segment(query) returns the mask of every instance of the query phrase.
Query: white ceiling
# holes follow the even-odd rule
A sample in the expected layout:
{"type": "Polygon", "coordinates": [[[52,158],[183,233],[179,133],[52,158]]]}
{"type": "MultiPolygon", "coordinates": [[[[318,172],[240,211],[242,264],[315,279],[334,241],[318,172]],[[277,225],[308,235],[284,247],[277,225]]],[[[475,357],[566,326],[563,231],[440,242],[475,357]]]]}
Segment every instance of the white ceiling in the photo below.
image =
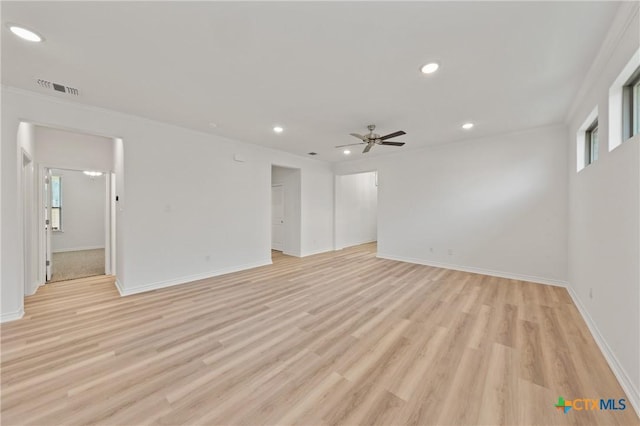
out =
{"type": "Polygon", "coordinates": [[[364,133],[366,124],[377,123],[379,134],[405,129],[405,148],[375,147],[369,156],[562,122],[620,3],[614,2],[257,2],[140,2],[2,2],[2,84],[60,96],[37,86],[39,77],[81,89],[78,101],[295,153],[319,152],[317,158],[334,161],[361,157],[358,149],[348,158],[332,146],[357,142],[348,132],[364,133]],[[7,22],[22,24],[36,30],[47,40],[35,45],[16,38],[5,27],[7,22]],[[435,59],[442,64],[436,75],[426,76],[418,72],[422,65],[435,59]],[[477,124],[469,133],[459,128],[467,120],[477,124]],[[286,129],[278,136],[271,129],[277,123],[286,129]]]}

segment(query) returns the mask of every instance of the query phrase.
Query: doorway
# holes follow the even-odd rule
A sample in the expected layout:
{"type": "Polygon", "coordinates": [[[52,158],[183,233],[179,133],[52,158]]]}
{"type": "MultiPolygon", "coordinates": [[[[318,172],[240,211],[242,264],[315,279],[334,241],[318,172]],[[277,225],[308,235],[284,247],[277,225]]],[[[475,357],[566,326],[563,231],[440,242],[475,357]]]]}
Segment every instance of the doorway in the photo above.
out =
{"type": "Polygon", "coordinates": [[[19,197],[22,209],[21,220],[23,227],[21,238],[21,272],[25,297],[35,293],[40,286],[52,281],[103,274],[116,274],[116,199],[116,183],[122,197],[124,187],[123,174],[123,141],[119,138],[112,138],[22,121],[19,125],[17,142],[22,154],[22,169],[20,174],[19,197]],[[100,198],[101,210],[80,211],[80,219],[74,218],[75,211],[72,180],[74,174],[79,175],[96,189],[91,195],[81,194],[82,204],[86,209],[93,204],[90,200],[100,198]],[[85,260],[80,272],[71,271],[65,276],[57,274],[69,269],[58,254],[96,249],[93,253],[83,252],[85,260]],[[84,221],[97,223],[90,232],[86,228],[74,231],[76,225],[84,221]],[[70,244],[64,243],[64,239],[71,240],[70,244]],[[54,186],[57,195],[53,199],[54,186]],[[86,268],[90,260],[93,266],[86,268]]]}
{"type": "Polygon", "coordinates": [[[45,186],[47,194],[46,208],[48,221],[46,223],[47,231],[47,282],[62,281],[105,274],[106,270],[107,218],[108,173],[93,170],[47,169],[45,175],[45,186]]]}
{"type": "Polygon", "coordinates": [[[336,250],[363,244],[377,242],[378,236],[378,171],[371,171],[346,175],[336,175],[335,180],[335,242],[336,250]]]}
{"type": "Polygon", "coordinates": [[[301,253],[301,169],[273,165],[271,176],[271,242],[272,258],[274,253],[280,253],[300,257],[301,253]]]}
{"type": "Polygon", "coordinates": [[[271,250],[283,251],[284,247],[284,188],[282,184],[272,184],[271,192],[272,208],[272,212],[271,216],[272,220],[272,239],[271,250]]]}

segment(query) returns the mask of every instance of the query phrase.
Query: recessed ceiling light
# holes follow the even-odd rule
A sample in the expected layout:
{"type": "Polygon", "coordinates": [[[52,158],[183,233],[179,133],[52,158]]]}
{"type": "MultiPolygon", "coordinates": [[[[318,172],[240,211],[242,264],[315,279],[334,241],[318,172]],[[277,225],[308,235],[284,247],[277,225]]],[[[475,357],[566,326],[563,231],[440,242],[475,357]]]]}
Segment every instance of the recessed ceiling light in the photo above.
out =
{"type": "Polygon", "coordinates": [[[438,70],[439,66],[439,64],[434,62],[424,65],[421,69],[421,72],[425,74],[429,74],[433,73],[438,70]]]}
{"type": "Polygon", "coordinates": [[[25,40],[32,42],[43,42],[43,37],[33,31],[20,26],[14,25],[9,26],[10,31],[19,37],[25,40]]]}
{"type": "Polygon", "coordinates": [[[284,129],[282,129],[284,128],[280,126],[276,126],[272,128],[275,133],[282,133],[284,129]]]}
{"type": "Polygon", "coordinates": [[[349,155],[351,152],[351,151],[347,149],[343,151],[345,155],[349,155]]]}
{"type": "Polygon", "coordinates": [[[463,129],[468,130],[474,127],[474,124],[470,122],[463,124],[462,127],[463,129]]]}

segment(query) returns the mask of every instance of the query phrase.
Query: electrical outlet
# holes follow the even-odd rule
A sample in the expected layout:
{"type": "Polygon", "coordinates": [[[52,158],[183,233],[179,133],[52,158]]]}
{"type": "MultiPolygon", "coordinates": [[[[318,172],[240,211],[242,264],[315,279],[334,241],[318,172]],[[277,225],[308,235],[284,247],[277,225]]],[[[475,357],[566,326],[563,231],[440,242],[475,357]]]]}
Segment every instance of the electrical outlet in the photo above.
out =
{"type": "Polygon", "coordinates": [[[211,256],[210,255],[206,255],[205,257],[205,261],[209,262],[211,260],[211,256]]]}
{"type": "Polygon", "coordinates": [[[432,254],[434,251],[433,247],[432,247],[429,249],[432,254]]]}
{"type": "Polygon", "coordinates": [[[589,290],[589,298],[592,299],[593,299],[593,290],[591,287],[589,290]]]}

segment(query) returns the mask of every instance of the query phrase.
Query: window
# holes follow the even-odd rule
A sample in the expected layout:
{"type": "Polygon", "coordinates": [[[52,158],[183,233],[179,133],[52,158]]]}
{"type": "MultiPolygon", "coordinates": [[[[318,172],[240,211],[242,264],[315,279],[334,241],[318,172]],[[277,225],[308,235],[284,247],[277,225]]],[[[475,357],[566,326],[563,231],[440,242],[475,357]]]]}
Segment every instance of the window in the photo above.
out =
{"type": "MultiPolygon", "coordinates": [[[[608,117],[607,123],[608,131],[606,138],[608,146],[608,151],[612,151],[619,146],[625,141],[640,134],[640,47],[633,54],[627,63],[622,69],[617,77],[609,88],[608,117]]],[[[583,162],[581,157],[580,162],[583,162]]]]}
{"type": "Polygon", "coordinates": [[[61,176],[51,176],[51,189],[52,193],[51,208],[51,225],[53,231],[62,231],[62,215],[61,192],[61,176]]]}
{"type": "Polygon", "coordinates": [[[633,84],[631,93],[632,101],[631,105],[632,123],[632,136],[637,135],[640,131],[640,76],[638,76],[633,84]]]}
{"type": "Polygon", "coordinates": [[[632,75],[623,88],[623,140],[626,140],[640,133],[640,67],[632,75]]]}
{"type": "Polygon", "coordinates": [[[594,163],[598,158],[598,151],[599,147],[598,140],[598,124],[597,120],[585,131],[585,166],[594,163]]]}
{"type": "Polygon", "coordinates": [[[599,145],[598,106],[596,105],[589,115],[584,120],[578,129],[576,136],[576,161],[577,171],[579,172],[587,166],[598,159],[599,149],[599,145]]]}

